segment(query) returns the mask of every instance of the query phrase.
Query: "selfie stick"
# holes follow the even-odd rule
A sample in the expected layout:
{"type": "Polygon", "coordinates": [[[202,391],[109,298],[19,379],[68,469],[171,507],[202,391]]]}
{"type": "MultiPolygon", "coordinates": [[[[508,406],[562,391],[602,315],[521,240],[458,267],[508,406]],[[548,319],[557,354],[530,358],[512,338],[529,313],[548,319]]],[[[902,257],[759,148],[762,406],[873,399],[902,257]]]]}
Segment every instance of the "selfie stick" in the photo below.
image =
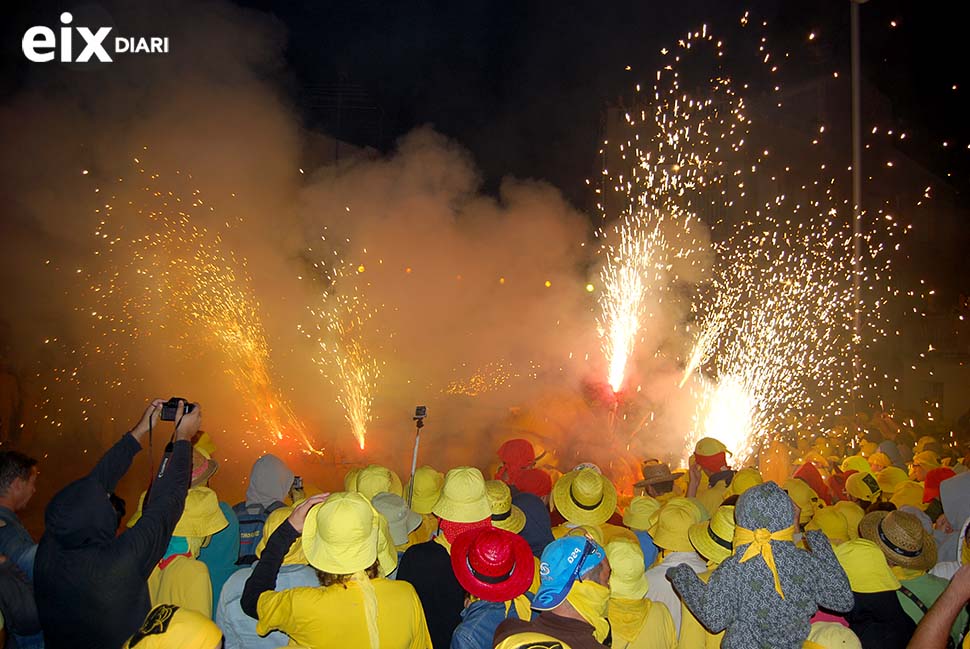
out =
{"type": "Polygon", "coordinates": [[[414,419],[416,427],[416,433],[412,459],[412,464],[409,483],[407,503],[408,507],[411,508],[413,497],[414,483],[420,439],[420,431],[424,424],[424,417],[419,417],[415,416],[414,419]]]}

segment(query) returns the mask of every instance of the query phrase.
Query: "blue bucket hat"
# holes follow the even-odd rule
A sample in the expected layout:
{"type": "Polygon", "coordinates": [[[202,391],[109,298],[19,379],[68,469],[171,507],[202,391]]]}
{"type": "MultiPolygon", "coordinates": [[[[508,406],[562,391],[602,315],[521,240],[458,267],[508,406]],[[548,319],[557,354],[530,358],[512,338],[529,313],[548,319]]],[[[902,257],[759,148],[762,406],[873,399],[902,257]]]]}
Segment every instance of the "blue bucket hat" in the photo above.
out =
{"type": "Polygon", "coordinates": [[[540,564],[540,586],[531,606],[538,611],[551,610],[559,606],[566,597],[572,586],[583,574],[600,564],[606,556],[605,550],[596,542],[584,536],[567,536],[550,543],[542,553],[540,564]]]}

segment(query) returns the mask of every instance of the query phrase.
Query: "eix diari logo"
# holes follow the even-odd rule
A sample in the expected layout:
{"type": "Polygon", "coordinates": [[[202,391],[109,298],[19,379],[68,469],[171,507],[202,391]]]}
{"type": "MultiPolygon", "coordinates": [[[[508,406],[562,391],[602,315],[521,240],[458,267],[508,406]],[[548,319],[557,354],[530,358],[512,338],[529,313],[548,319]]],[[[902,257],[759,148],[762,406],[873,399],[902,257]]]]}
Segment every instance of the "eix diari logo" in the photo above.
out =
{"type": "Polygon", "coordinates": [[[113,27],[101,27],[94,30],[82,26],[72,27],[73,17],[71,13],[65,12],[59,17],[62,25],[57,31],[47,26],[33,26],[26,31],[22,39],[22,50],[27,59],[36,63],[44,63],[56,60],[66,63],[87,63],[94,59],[99,62],[108,63],[113,61],[112,54],[163,54],[169,51],[169,37],[127,37],[121,36],[108,40],[113,27]],[[80,37],[78,44],[83,46],[76,58],[74,56],[75,34],[80,37]]]}

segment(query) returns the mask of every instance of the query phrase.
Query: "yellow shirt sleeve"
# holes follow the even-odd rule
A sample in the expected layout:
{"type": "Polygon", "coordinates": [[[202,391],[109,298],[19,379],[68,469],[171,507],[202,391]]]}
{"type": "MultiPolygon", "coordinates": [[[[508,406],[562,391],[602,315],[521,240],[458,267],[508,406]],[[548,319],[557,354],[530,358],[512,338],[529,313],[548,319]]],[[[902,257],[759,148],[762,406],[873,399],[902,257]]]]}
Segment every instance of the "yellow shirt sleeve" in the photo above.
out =
{"type": "Polygon", "coordinates": [[[260,594],[257,604],[257,612],[258,618],[256,628],[257,633],[263,636],[275,630],[286,630],[293,614],[293,589],[281,591],[265,591],[260,594]]]}

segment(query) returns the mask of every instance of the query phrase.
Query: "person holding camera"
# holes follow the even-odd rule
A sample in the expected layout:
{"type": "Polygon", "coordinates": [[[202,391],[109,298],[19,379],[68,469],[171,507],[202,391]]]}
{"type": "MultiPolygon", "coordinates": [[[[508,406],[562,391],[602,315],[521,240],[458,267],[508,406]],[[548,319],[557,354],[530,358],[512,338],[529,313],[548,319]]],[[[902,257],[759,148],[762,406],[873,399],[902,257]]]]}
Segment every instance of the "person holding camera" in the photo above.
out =
{"type": "Polygon", "coordinates": [[[164,553],[183,510],[190,479],[191,461],[191,439],[201,425],[201,411],[198,405],[179,400],[176,404],[158,399],[150,403],[137,425],[106,452],[89,474],[67,485],[54,496],[45,510],[46,530],[39,543],[35,561],[35,593],[39,617],[47,649],[69,648],[73,649],[119,647],[140,627],[151,607],[147,579],[164,553]],[[166,452],[151,486],[139,522],[116,538],[117,516],[108,497],[127,471],[146,438],[162,419],[174,420],[175,426],[170,453],[166,452]]]}

